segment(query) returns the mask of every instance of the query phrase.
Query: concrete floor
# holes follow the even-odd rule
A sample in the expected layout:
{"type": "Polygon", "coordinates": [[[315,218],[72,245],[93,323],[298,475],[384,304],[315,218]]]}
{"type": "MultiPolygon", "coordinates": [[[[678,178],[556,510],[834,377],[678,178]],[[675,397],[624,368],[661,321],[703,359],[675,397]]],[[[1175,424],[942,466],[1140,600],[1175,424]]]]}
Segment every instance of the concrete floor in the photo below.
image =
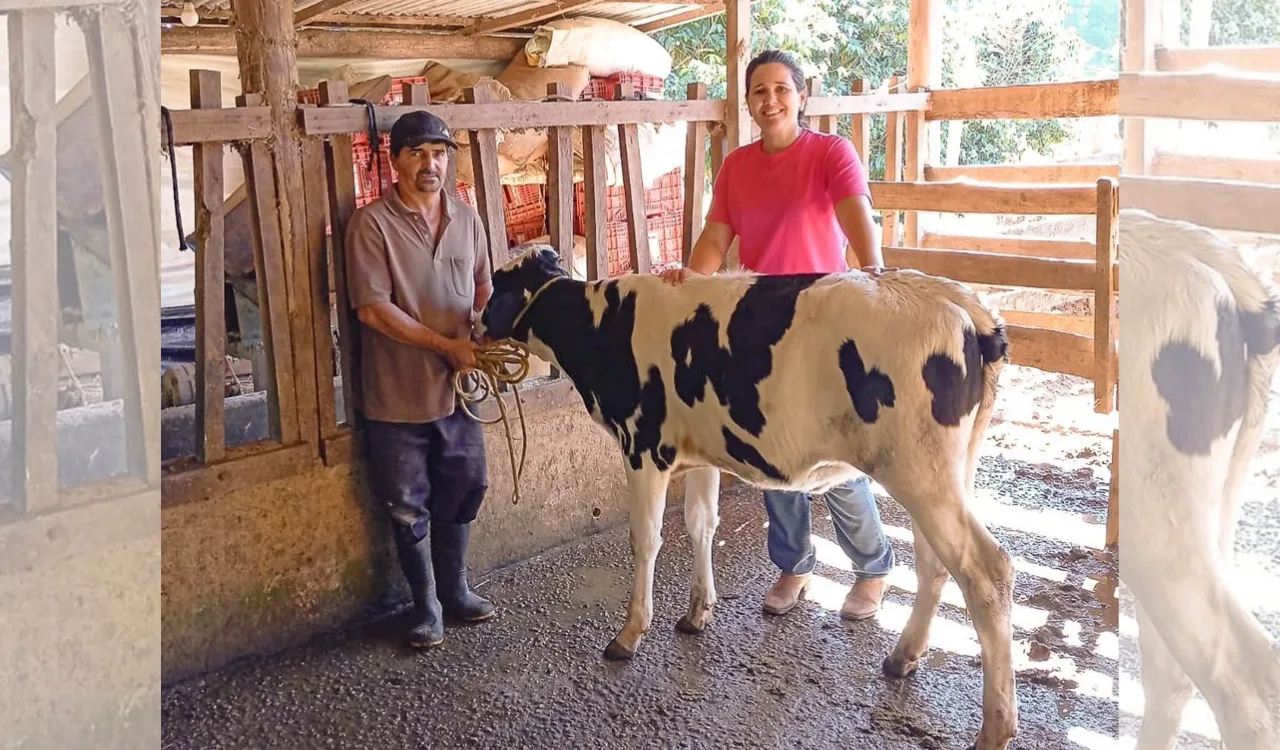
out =
{"type": "MultiPolygon", "coordinates": [[[[602,661],[601,652],[623,620],[630,582],[628,533],[621,527],[498,571],[472,583],[501,607],[489,623],[448,629],[442,649],[420,655],[401,646],[399,615],[353,627],[275,656],[251,661],[168,688],[163,699],[164,748],[504,748],[967,748],[979,729],[981,684],[972,628],[954,593],[945,593],[930,652],[915,677],[890,681],[879,670],[906,619],[915,580],[906,514],[884,497],[880,507],[900,561],[885,607],[876,619],[845,625],[835,613],[853,577],[834,543],[818,541],[820,579],[805,602],[783,619],[762,614],[761,599],[776,574],[765,552],[765,514],[757,490],[735,485],[724,489],[714,571],[722,598],[715,623],[700,637],[677,633],[673,626],[686,606],[691,553],[678,506],[668,512],[658,567],[653,630],[632,663],[602,661]]],[[[1039,750],[1109,746],[1119,727],[1114,658],[1098,656],[1115,637],[1114,554],[1008,528],[992,529],[1019,562],[1014,635],[1022,729],[1013,747],[1039,750]]],[[[1022,489],[1041,478],[1016,461],[984,459],[979,484],[1000,497],[1000,486],[1022,489]]],[[[1090,481],[1082,488],[1091,508],[1105,507],[1106,488],[1090,481]]],[[[815,507],[815,535],[834,540],[824,505],[815,507]]]]}

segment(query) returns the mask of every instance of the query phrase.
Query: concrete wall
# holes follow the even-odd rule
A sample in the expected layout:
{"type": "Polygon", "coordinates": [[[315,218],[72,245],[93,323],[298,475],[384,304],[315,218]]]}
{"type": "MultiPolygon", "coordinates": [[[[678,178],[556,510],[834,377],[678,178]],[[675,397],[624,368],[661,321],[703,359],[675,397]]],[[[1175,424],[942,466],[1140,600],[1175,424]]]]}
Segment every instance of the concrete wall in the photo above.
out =
{"type": "MultiPolygon", "coordinates": [[[[317,468],[306,473],[201,500],[169,505],[162,512],[163,569],[162,573],[163,673],[166,681],[221,666],[237,656],[276,650],[364,613],[376,611],[407,598],[384,517],[368,496],[358,464],[317,468]]],[[[471,560],[474,581],[492,567],[523,559],[547,548],[626,520],[625,481],[620,453],[574,395],[528,415],[529,444],[519,505],[512,505],[511,469],[502,425],[486,427],[491,490],[474,527],[471,560]]]]}

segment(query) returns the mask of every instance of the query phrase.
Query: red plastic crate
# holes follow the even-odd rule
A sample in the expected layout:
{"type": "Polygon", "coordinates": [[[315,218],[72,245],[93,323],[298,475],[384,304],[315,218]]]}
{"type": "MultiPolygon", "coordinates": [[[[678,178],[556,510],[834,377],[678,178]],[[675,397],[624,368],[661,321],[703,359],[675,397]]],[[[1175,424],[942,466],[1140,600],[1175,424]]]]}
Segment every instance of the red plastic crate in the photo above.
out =
{"type": "Polygon", "coordinates": [[[646,98],[657,99],[663,98],[665,79],[659,78],[638,73],[629,73],[620,73],[605,77],[591,77],[580,98],[584,100],[614,100],[617,86],[622,83],[630,83],[634,86],[636,93],[646,98]]]}
{"type": "MultiPolygon", "coordinates": [[[[659,272],[667,268],[680,265],[682,261],[683,213],[676,213],[647,218],[647,226],[651,249],[651,272],[659,272]],[[653,262],[653,255],[657,255],[657,262],[653,262]]],[[[628,239],[628,223],[624,221],[606,223],[606,246],[608,262],[608,275],[612,277],[631,272],[630,253],[628,239]]]]}
{"type": "MultiPolygon", "coordinates": [[[[678,167],[657,180],[652,187],[645,190],[645,214],[650,217],[682,212],[684,203],[683,182],[683,169],[678,167]]],[[[627,221],[625,191],[622,185],[605,189],[605,222],[623,222],[627,221]]],[[[574,231],[580,234],[585,234],[586,203],[585,198],[585,182],[575,183],[574,231]]]]}

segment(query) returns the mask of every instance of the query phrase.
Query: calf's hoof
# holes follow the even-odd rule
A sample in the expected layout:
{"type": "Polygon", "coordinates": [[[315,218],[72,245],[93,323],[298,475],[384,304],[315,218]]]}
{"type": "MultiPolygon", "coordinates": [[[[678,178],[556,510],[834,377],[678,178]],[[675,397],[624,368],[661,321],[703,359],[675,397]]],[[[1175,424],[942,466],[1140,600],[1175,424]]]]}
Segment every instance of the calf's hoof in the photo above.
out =
{"type": "Polygon", "coordinates": [[[708,619],[704,624],[697,624],[687,613],[678,620],[675,626],[678,631],[684,633],[694,635],[701,634],[705,630],[706,624],[710,624],[708,619]]]}
{"type": "Polygon", "coordinates": [[[893,678],[906,678],[918,671],[919,659],[912,659],[891,655],[884,660],[882,664],[882,668],[885,674],[893,678]]]}
{"type": "Polygon", "coordinates": [[[604,658],[611,661],[626,661],[631,659],[635,655],[635,651],[624,646],[615,638],[609,644],[604,651],[604,658]]]}

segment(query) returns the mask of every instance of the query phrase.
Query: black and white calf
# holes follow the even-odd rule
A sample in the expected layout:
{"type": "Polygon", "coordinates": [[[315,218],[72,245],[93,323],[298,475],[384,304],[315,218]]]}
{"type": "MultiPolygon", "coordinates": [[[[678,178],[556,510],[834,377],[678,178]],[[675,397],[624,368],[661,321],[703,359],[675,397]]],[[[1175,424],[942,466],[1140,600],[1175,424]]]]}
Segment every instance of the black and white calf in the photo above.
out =
{"type": "Polygon", "coordinates": [[[982,750],[1004,750],[1017,731],[1017,706],[1013,675],[1011,614],[1014,573],[1011,560],[968,508],[982,436],[990,417],[1007,344],[1001,322],[960,284],[910,271],[892,271],[874,279],[864,274],[763,277],[744,274],[695,277],[676,287],[651,274],[587,283],[568,278],[549,246],[528,249],[493,274],[494,291],[479,324],[486,338],[525,341],[534,353],[561,368],[574,383],[592,417],[618,440],[628,475],[634,582],[626,623],[604,652],[609,659],[632,657],[652,621],[652,585],[668,484],[674,473],[686,475],[685,515],[695,554],[690,607],[676,627],[695,634],[710,625],[717,600],[710,559],[718,520],[719,469],[759,486],[818,493],[864,472],[881,483],[912,515],[919,585],[913,612],[884,670],[897,677],[911,674],[926,651],[929,631],[948,573],[956,576],[981,642],[984,677],[983,724],[977,746],[982,750]]]}
{"type": "Polygon", "coordinates": [[[1194,225],[1162,219],[1138,210],[1123,210],[1119,222],[1120,265],[1125,302],[1120,373],[1121,415],[1120,519],[1124,535],[1120,574],[1137,601],[1145,708],[1138,746],[1142,750],[1173,748],[1184,707],[1195,684],[1212,707],[1228,750],[1280,748],[1280,661],[1267,634],[1227,584],[1244,477],[1261,438],[1269,392],[1280,354],[1280,301],[1269,284],[1245,263],[1239,250],[1219,235],[1194,225]]]}

